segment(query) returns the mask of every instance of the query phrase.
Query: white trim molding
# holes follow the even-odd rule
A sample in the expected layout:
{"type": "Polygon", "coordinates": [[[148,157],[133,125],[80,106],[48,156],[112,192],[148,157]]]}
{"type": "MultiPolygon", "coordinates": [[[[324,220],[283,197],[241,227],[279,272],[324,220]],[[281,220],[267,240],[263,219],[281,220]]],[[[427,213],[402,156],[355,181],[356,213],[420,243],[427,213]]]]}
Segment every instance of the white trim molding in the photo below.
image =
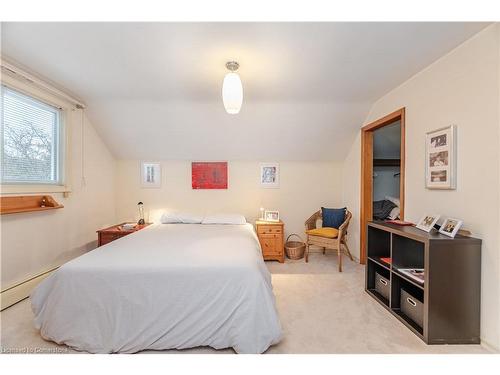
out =
{"type": "Polygon", "coordinates": [[[8,75],[18,80],[23,81],[33,86],[68,102],[74,105],[80,109],[86,107],[84,103],[80,100],[72,96],[60,89],[53,86],[52,84],[48,83],[23,69],[7,61],[3,58],[0,58],[0,63],[1,69],[3,74],[8,75]]]}
{"type": "Polygon", "coordinates": [[[3,310],[15,304],[28,297],[31,293],[34,288],[44,279],[54,272],[58,267],[56,267],[49,270],[39,274],[21,282],[6,289],[1,291],[0,296],[0,309],[3,310]]]}

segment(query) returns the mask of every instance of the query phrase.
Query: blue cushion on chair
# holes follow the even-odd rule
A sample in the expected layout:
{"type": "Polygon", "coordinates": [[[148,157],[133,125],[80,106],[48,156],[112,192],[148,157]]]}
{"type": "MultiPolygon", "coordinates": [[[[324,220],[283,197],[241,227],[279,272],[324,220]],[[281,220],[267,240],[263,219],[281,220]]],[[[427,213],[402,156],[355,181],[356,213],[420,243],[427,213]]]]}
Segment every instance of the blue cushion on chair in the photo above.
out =
{"type": "Polygon", "coordinates": [[[346,212],[346,207],[337,209],[327,208],[322,207],[322,226],[325,227],[339,228],[344,221],[346,212]]]}

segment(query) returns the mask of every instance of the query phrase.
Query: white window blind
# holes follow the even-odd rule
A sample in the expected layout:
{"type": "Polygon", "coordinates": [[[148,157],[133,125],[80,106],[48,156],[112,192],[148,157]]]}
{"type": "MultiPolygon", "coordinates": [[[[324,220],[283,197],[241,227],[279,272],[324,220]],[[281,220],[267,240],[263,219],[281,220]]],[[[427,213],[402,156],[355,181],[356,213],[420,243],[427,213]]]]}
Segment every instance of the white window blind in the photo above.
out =
{"type": "Polygon", "coordinates": [[[2,107],[1,112],[2,116],[1,143],[1,183],[6,184],[62,184],[61,141],[61,111],[57,108],[25,95],[6,87],[2,85],[2,107]]]}

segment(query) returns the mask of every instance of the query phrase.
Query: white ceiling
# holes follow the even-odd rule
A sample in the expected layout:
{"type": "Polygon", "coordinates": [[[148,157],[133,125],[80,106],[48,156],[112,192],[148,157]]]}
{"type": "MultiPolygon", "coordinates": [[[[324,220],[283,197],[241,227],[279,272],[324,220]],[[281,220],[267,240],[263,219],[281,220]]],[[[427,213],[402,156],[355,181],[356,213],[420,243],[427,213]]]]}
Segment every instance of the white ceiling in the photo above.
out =
{"type": "Polygon", "coordinates": [[[70,90],[87,103],[89,117],[114,154],[123,159],[251,160],[336,160],[343,159],[358,129],[374,101],[485,27],[486,23],[2,23],[2,55],[70,90]],[[220,94],[226,61],[235,59],[240,63],[240,74],[244,89],[244,101],[240,115],[225,114],[220,94]]]}

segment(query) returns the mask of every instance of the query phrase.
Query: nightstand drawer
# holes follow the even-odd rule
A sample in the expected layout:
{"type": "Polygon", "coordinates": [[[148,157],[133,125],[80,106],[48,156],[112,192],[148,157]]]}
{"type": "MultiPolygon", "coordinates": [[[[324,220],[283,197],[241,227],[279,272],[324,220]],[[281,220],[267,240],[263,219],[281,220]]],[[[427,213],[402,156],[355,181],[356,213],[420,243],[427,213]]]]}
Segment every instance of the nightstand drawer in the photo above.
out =
{"type": "Polygon", "coordinates": [[[282,230],[281,226],[271,225],[259,225],[257,229],[257,233],[260,234],[281,234],[282,232],[282,230]]]}
{"type": "Polygon", "coordinates": [[[117,233],[101,233],[99,237],[100,246],[101,246],[108,243],[118,239],[130,233],[125,234],[117,233]]]}

